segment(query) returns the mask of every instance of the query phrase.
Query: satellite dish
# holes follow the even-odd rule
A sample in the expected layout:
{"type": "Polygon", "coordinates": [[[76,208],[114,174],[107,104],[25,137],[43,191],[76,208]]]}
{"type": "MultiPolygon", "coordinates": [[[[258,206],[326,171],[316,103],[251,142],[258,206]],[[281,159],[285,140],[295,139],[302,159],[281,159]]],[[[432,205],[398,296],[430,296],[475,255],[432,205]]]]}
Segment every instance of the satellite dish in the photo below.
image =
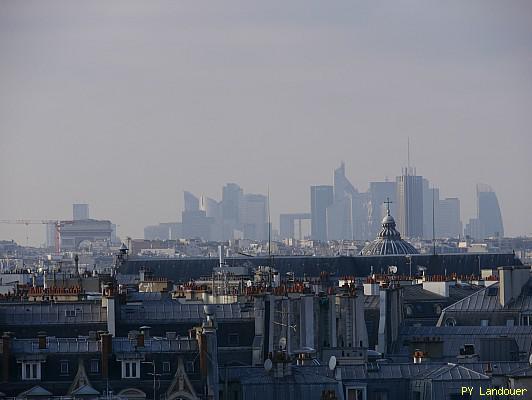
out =
{"type": "Polygon", "coordinates": [[[394,274],[396,274],[398,270],[397,266],[393,265],[389,266],[388,269],[389,273],[394,274]]]}
{"type": "Polygon", "coordinates": [[[529,364],[532,365],[532,352],[529,357],[529,364]]]}
{"type": "Polygon", "coordinates": [[[287,341],[285,337],[281,337],[279,341],[279,347],[281,350],[285,350],[286,349],[287,341]]]}
{"type": "Polygon", "coordinates": [[[272,369],[273,365],[271,359],[266,359],[264,363],[264,370],[265,368],[266,372],[268,372],[272,369]]]}
{"type": "Polygon", "coordinates": [[[330,370],[333,371],[335,370],[337,364],[337,360],[335,356],[334,355],[330,357],[328,365],[330,370]]]}

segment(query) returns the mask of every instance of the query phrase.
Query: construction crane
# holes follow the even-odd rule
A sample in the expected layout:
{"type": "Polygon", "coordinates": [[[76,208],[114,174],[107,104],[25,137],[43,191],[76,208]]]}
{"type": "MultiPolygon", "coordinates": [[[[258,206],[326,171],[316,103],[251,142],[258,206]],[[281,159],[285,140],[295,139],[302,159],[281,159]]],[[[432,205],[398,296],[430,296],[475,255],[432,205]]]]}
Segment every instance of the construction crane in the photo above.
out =
{"type": "Polygon", "coordinates": [[[55,226],[55,250],[58,255],[61,251],[61,229],[64,225],[73,223],[73,221],[49,220],[37,220],[19,219],[14,220],[0,220],[0,223],[5,224],[17,224],[26,226],[26,245],[28,245],[29,239],[29,232],[28,234],[29,225],[38,224],[43,224],[47,225],[52,224],[55,226]]]}

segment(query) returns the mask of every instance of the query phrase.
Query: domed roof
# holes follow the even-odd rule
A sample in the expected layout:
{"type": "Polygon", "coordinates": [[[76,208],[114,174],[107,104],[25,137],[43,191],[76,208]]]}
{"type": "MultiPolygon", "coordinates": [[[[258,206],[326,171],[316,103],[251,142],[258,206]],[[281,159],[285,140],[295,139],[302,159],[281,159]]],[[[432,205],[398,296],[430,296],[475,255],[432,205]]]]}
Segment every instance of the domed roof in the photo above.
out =
{"type": "Polygon", "coordinates": [[[417,250],[412,245],[401,238],[400,234],[396,229],[396,224],[394,218],[390,215],[390,211],[388,206],[387,214],[382,221],[382,228],[376,239],[364,247],[360,253],[360,255],[380,255],[411,254],[419,254],[417,250]]]}

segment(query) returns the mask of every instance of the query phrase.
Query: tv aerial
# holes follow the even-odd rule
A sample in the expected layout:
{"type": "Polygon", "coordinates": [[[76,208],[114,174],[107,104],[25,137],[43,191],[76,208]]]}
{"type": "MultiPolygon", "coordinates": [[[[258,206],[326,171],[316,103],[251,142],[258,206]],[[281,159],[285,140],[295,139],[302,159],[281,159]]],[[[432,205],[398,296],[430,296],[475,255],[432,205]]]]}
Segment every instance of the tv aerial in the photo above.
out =
{"type": "Polygon", "coordinates": [[[264,370],[265,368],[266,372],[268,372],[272,369],[273,365],[272,361],[269,358],[265,360],[264,365],[264,370]]]}
{"type": "Polygon", "coordinates": [[[337,360],[335,356],[333,355],[332,355],[329,360],[328,364],[329,370],[334,371],[336,367],[337,363],[337,360]]]}

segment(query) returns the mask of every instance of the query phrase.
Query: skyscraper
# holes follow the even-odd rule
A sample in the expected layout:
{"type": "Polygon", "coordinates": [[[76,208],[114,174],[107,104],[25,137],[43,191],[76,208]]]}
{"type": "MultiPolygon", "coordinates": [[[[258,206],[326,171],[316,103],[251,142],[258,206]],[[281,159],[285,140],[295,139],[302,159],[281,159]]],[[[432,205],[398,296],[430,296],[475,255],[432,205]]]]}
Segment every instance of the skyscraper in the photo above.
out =
{"type": "Polygon", "coordinates": [[[190,192],[186,191],[184,191],[184,210],[187,211],[198,211],[199,209],[199,201],[198,197],[197,197],[190,192]]]}
{"type": "Polygon", "coordinates": [[[483,239],[489,237],[504,237],[504,231],[501,212],[496,194],[490,186],[485,184],[478,184],[476,188],[477,200],[477,218],[471,218],[465,228],[465,235],[477,239],[483,239]]]}
{"type": "Polygon", "coordinates": [[[57,235],[57,227],[55,223],[47,223],[46,226],[46,247],[49,248],[54,248],[56,247],[57,235]]]}
{"type": "Polygon", "coordinates": [[[415,171],[411,168],[405,168],[400,176],[396,177],[397,189],[398,229],[407,237],[423,237],[423,190],[422,177],[415,175],[415,171]]]}
{"type": "Polygon", "coordinates": [[[314,240],[323,241],[327,241],[327,209],[333,202],[334,195],[333,194],[333,186],[321,185],[319,186],[311,186],[310,190],[311,198],[311,238],[314,240]]]}
{"type": "Polygon", "coordinates": [[[439,189],[435,187],[431,188],[428,180],[422,177],[423,203],[423,237],[426,239],[431,239],[433,235],[433,223],[434,225],[434,233],[436,233],[438,228],[438,221],[440,200],[439,189]]]}
{"type": "Polygon", "coordinates": [[[85,220],[89,219],[89,205],[87,204],[73,204],[73,220],[77,221],[78,220],[85,220]]]}
{"type": "Polygon", "coordinates": [[[457,237],[461,235],[462,229],[462,223],[460,217],[460,202],[458,198],[447,198],[439,201],[439,203],[436,230],[438,237],[457,237]]]}
{"type": "Polygon", "coordinates": [[[222,215],[221,203],[211,198],[205,196],[201,196],[200,201],[200,210],[203,210],[208,218],[210,218],[212,221],[210,232],[210,236],[211,240],[219,241],[223,240],[222,231],[223,226],[222,215]]]}
{"type": "Polygon", "coordinates": [[[207,218],[205,210],[199,210],[199,199],[191,193],[185,190],[184,195],[184,203],[185,207],[182,213],[182,232],[185,238],[200,238],[206,240],[210,240],[210,226],[213,220],[207,218]]]}
{"type": "Polygon", "coordinates": [[[268,217],[267,213],[268,201],[267,196],[259,194],[245,194],[242,199],[241,212],[240,220],[242,225],[243,235],[245,239],[259,240],[260,241],[268,239],[268,217]]]}
{"type": "Polygon", "coordinates": [[[334,194],[333,203],[327,209],[327,238],[331,240],[352,239],[353,235],[353,195],[357,192],[351,183],[347,178],[345,174],[345,165],[342,161],[341,166],[334,170],[334,186],[333,190],[334,194]]]}
{"type": "Polygon", "coordinates": [[[234,183],[228,183],[223,187],[221,204],[222,208],[223,230],[223,236],[224,240],[233,239],[235,230],[240,228],[240,210],[243,193],[243,191],[240,186],[234,183]]]}
{"type": "Polygon", "coordinates": [[[477,191],[478,218],[482,228],[484,236],[488,237],[492,236],[497,237],[504,237],[504,232],[503,223],[500,208],[496,194],[490,186],[485,184],[477,184],[477,191]]]}
{"type": "Polygon", "coordinates": [[[391,201],[390,208],[391,215],[397,215],[397,204],[396,200],[397,186],[396,182],[390,182],[386,181],[384,182],[370,182],[369,193],[370,200],[369,207],[370,231],[369,233],[370,237],[376,237],[381,228],[381,222],[386,213],[385,201],[389,200],[391,201]]]}

